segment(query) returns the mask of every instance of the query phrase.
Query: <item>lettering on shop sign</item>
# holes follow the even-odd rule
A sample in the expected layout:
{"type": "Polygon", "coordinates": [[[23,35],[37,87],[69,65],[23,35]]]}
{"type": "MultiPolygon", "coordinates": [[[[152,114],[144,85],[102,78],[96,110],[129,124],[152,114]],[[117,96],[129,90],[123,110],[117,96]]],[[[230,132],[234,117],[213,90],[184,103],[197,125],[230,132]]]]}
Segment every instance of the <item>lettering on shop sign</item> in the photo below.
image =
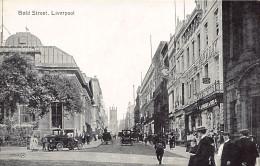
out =
{"type": "Polygon", "coordinates": [[[211,101],[204,104],[200,106],[200,109],[205,109],[213,106],[217,104],[217,100],[215,99],[213,100],[211,100],[211,101]]]}

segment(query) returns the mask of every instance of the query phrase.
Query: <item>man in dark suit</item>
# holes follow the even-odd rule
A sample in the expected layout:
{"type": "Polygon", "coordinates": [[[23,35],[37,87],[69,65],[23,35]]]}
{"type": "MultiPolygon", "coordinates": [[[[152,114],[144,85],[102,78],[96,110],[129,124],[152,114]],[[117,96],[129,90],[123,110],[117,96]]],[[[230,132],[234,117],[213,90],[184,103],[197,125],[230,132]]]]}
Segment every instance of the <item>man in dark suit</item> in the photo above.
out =
{"type": "Polygon", "coordinates": [[[164,153],[164,149],[166,148],[165,139],[162,133],[159,133],[159,135],[155,135],[154,142],[156,151],[156,155],[159,162],[160,165],[162,162],[163,155],[164,153]]]}
{"type": "Polygon", "coordinates": [[[249,135],[249,131],[247,129],[243,129],[239,131],[240,135],[240,139],[235,142],[239,149],[239,156],[236,158],[240,160],[239,162],[239,166],[255,166],[256,162],[256,158],[259,157],[258,151],[257,150],[256,145],[253,141],[252,142],[248,136],[249,135]]]}
{"type": "Polygon", "coordinates": [[[215,166],[214,157],[214,146],[212,144],[212,139],[206,135],[206,131],[207,129],[203,127],[201,127],[197,129],[198,136],[200,139],[197,150],[195,155],[196,161],[196,166],[215,166]]]}
{"type": "Polygon", "coordinates": [[[224,144],[222,153],[221,158],[221,166],[236,166],[240,165],[238,163],[238,149],[236,145],[232,142],[231,143],[230,137],[230,133],[226,132],[224,132],[223,135],[224,140],[224,144]]]}

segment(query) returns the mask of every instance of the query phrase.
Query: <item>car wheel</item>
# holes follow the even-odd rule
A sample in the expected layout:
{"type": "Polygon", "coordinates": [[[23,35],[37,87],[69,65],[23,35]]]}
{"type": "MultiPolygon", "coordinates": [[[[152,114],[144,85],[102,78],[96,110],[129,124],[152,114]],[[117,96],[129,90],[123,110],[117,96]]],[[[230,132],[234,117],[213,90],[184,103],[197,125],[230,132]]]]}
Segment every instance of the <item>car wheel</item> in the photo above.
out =
{"type": "Polygon", "coordinates": [[[56,146],[56,149],[59,151],[63,150],[63,144],[62,143],[58,143],[56,146]]]}
{"type": "Polygon", "coordinates": [[[53,151],[55,149],[53,147],[49,146],[47,147],[48,151],[53,151]]]}
{"type": "Polygon", "coordinates": [[[81,150],[83,148],[83,144],[82,143],[78,143],[77,146],[78,150],[81,150]]]}

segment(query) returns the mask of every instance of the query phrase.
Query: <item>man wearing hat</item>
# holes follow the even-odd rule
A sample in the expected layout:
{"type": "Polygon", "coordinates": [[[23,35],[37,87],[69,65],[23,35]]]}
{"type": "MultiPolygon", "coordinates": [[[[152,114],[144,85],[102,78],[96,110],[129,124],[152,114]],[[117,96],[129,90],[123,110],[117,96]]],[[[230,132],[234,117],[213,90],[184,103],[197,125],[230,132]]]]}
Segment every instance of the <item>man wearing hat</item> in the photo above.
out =
{"type": "Polygon", "coordinates": [[[197,132],[198,136],[200,139],[198,146],[198,148],[195,155],[196,161],[196,166],[215,166],[214,157],[214,146],[212,146],[212,139],[208,136],[206,134],[207,129],[205,127],[201,127],[197,129],[197,132]]]}
{"type": "Polygon", "coordinates": [[[239,165],[238,162],[237,158],[239,157],[238,150],[237,146],[230,140],[230,133],[226,132],[223,133],[224,142],[223,146],[223,150],[221,148],[219,150],[221,151],[222,150],[221,155],[221,166],[237,166],[239,165]]]}
{"type": "Polygon", "coordinates": [[[253,141],[252,142],[248,136],[249,134],[249,130],[245,129],[243,129],[239,131],[240,135],[240,139],[234,143],[238,146],[239,151],[239,155],[237,159],[239,159],[239,166],[241,165],[244,166],[255,166],[256,162],[256,158],[259,157],[259,156],[256,145],[253,141]]]}

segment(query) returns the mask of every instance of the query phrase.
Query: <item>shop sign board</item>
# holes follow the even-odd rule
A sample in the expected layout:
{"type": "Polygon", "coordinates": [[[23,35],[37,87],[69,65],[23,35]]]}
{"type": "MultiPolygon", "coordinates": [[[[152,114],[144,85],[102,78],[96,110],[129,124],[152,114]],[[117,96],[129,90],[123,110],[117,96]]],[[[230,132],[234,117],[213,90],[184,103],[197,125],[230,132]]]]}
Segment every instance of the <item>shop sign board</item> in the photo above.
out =
{"type": "Polygon", "coordinates": [[[200,108],[201,110],[209,108],[213,106],[217,105],[217,100],[215,99],[213,100],[211,100],[211,101],[204,104],[200,106],[200,108]]]}
{"type": "Polygon", "coordinates": [[[203,78],[203,84],[210,84],[210,78],[203,78]]]}

